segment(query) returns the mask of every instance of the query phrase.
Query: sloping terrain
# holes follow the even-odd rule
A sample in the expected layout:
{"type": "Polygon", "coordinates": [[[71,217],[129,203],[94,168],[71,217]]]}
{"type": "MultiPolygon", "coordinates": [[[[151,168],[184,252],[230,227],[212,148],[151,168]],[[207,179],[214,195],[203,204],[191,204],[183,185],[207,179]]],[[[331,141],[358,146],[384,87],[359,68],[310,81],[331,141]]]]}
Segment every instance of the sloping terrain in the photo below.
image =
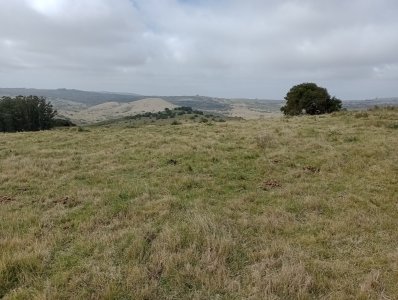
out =
{"type": "Polygon", "coordinates": [[[0,134],[0,298],[9,299],[356,299],[396,299],[398,294],[398,208],[398,109],[335,113],[330,116],[281,118],[217,123],[188,123],[183,125],[105,126],[7,134],[0,134]]]}
{"type": "Polygon", "coordinates": [[[82,109],[80,111],[74,112],[69,110],[65,110],[59,109],[60,114],[78,123],[93,123],[111,119],[134,115],[145,112],[156,112],[164,110],[166,108],[172,109],[176,106],[162,99],[158,98],[149,98],[128,103],[108,102],[82,109]]]}
{"type": "Polygon", "coordinates": [[[281,114],[280,108],[285,104],[281,101],[275,100],[260,100],[238,99],[230,100],[230,106],[231,106],[230,110],[226,112],[227,115],[233,117],[241,117],[248,120],[251,119],[257,119],[267,117],[273,117],[281,114]]]}

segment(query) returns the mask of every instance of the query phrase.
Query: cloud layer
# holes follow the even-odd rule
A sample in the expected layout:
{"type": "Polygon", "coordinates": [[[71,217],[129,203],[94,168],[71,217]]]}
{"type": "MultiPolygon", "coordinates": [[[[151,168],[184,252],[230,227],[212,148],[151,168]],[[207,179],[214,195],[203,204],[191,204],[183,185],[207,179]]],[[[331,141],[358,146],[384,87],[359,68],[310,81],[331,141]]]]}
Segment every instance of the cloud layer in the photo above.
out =
{"type": "Polygon", "coordinates": [[[328,88],[332,94],[342,98],[366,98],[398,95],[398,17],[398,2],[394,0],[354,0],[350,1],[330,0],[251,0],[247,1],[233,0],[37,0],[2,0],[0,15],[0,84],[5,87],[64,87],[97,90],[127,91],[153,95],[160,94],[201,94],[230,97],[282,98],[291,85],[302,82],[314,81],[328,88]]]}

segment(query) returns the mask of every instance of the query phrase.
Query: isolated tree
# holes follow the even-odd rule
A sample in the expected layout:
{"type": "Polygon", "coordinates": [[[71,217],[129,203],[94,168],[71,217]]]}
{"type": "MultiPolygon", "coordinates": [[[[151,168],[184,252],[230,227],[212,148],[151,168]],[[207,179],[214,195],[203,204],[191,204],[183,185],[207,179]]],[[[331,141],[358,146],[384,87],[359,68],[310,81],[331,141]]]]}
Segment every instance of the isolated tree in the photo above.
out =
{"type": "Polygon", "coordinates": [[[0,131],[6,132],[25,131],[33,131],[49,129],[54,126],[54,118],[57,112],[53,108],[51,104],[43,97],[31,96],[18,96],[14,98],[6,97],[0,98],[0,131]]]}
{"type": "Polygon", "coordinates": [[[305,114],[316,115],[322,114],[329,113],[340,110],[342,106],[342,102],[338,99],[330,96],[328,92],[325,88],[319,87],[314,83],[302,83],[291,88],[285,98],[287,104],[280,109],[286,115],[299,115],[305,113],[305,114]]]}

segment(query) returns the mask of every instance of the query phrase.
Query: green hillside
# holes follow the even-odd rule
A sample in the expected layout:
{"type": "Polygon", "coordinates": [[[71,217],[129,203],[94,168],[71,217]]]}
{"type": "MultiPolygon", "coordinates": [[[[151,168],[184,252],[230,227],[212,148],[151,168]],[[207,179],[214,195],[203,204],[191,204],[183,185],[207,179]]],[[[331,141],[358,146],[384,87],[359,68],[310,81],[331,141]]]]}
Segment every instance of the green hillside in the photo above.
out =
{"type": "Polygon", "coordinates": [[[398,294],[398,150],[398,110],[391,108],[359,112],[343,112],[325,116],[263,119],[251,121],[201,122],[183,122],[177,125],[136,124],[132,127],[125,123],[29,133],[0,134],[0,298],[11,299],[394,299],[398,294]]]}

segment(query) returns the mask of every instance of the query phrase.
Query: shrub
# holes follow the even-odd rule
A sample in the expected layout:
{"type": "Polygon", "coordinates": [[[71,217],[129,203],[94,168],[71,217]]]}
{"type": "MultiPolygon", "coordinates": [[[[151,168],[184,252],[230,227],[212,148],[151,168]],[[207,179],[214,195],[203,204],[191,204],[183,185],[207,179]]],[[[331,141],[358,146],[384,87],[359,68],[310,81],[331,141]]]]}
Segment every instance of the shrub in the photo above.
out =
{"type": "Polygon", "coordinates": [[[73,127],[77,125],[75,124],[69,120],[67,119],[62,119],[56,118],[58,119],[54,119],[54,127],[73,127]]]}
{"type": "Polygon", "coordinates": [[[285,97],[286,105],[281,108],[281,111],[286,115],[299,115],[303,113],[312,115],[316,115],[328,113],[341,110],[342,106],[342,101],[334,97],[331,97],[325,88],[319,87],[314,83],[304,83],[299,85],[292,87],[285,97]]]}

